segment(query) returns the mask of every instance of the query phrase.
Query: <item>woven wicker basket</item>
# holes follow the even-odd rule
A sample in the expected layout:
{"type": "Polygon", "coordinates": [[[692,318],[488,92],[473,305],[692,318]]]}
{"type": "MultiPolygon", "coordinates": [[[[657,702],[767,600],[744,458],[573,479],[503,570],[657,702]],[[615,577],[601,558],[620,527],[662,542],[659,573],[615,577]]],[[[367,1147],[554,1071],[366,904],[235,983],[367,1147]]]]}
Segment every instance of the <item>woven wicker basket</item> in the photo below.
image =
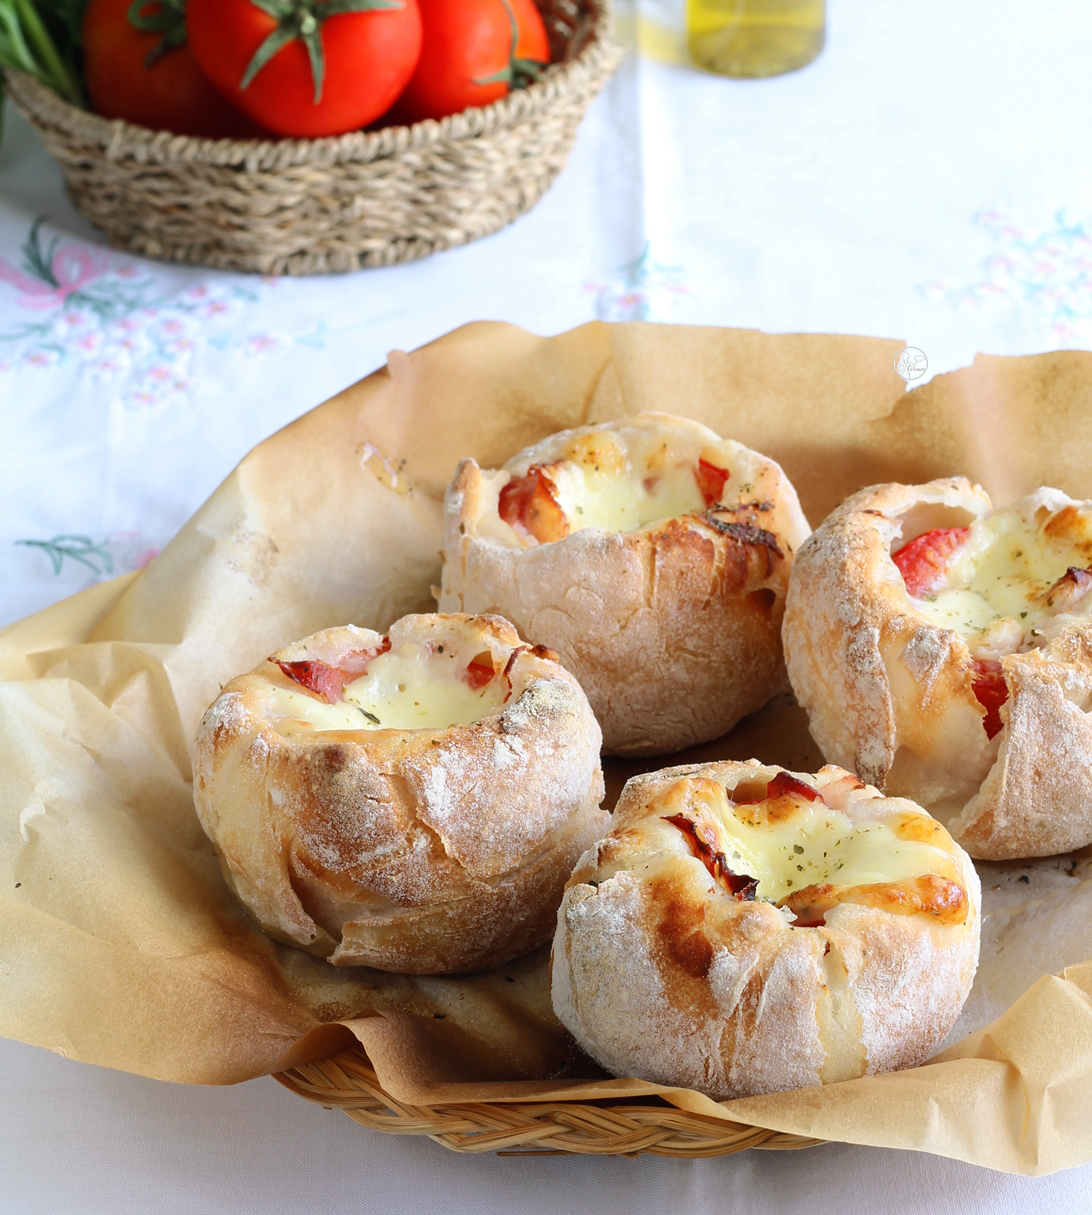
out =
{"type": "Polygon", "coordinates": [[[407,1106],[383,1091],[363,1051],[355,1049],[321,1062],[303,1066],[275,1076],[289,1090],[329,1108],[340,1108],[360,1125],[387,1133],[426,1136],[452,1150],[471,1153],[542,1154],[569,1153],[636,1156],[644,1153],[691,1158],[725,1155],[756,1147],[785,1150],[814,1146],[822,1141],[689,1113],[651,1097],[627,1101],[576,1102],[572,1101],[453,1104],[431,1107],[407,1106]]]}
{"type": "Polygon", "coordinates": [[[612,40],[608,0],[537,0],[547,23],[554,63],[535,84],[496,103],[436,121],[314,140],[236,141],[183,137],[105,119],[72,106],[29,76],[12,70],[7,77],[9,96],[62,166],[68,190],[78,210],[118,248],[156,258],[252,272],[302,274],[341,272],[408,261],[489,235],[533,206],[563,167],[585,109],[617,64],[619,52],[612,40]]]}

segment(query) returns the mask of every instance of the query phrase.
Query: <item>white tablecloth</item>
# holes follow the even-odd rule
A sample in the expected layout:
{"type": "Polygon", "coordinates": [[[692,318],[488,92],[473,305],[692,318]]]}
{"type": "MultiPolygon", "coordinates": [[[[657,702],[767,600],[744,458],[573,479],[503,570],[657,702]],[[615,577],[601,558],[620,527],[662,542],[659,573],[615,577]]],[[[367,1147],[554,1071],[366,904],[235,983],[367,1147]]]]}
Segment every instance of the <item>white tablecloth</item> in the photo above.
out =
{"type": "MultiPolygon", "coordinates": [[[[829,47],[811,68],[773,81],[735,82],[700,74],[679,62],[679,0],[646,0],[640,16],[623,6],[620,30],[644,52],[631,55],[587,116],[568,167],[535,211],[492,238],[415,264],[338,278],[272,280],[165,266],[109,252],[66,202],[59,173],[28,128],[8,112],[0,161],[0,624],[91,584],[146,563],[253,443],[380,364],[390,348],[410,349],[470,319],[498,318],[549,334],[598,316],[902,337],[928,354],[931,374],[967,363],[976,350],[1010,354],[1092,345],[1092,162],[1085,154],[1092,7],[1070,1],[1042,9],[1008,0],[830,1],[829,47]]],[[[168,1085],[66,1061],[21,1044],[0,1041],[0,1212],[321,1211],[463,1209],[479,1211],[628,1210],[869,1212],[894,1204],[900,1212],[1092,1210],[1092,1165],[1045,1179],[1015,1179],[935,1158],[837,1144],[798,1153],[753,1152],[712,1161],[458,1158],[425,1140],[387,1139],[298,1100],[267,1079],[221,1091],[168,1085]]]]}

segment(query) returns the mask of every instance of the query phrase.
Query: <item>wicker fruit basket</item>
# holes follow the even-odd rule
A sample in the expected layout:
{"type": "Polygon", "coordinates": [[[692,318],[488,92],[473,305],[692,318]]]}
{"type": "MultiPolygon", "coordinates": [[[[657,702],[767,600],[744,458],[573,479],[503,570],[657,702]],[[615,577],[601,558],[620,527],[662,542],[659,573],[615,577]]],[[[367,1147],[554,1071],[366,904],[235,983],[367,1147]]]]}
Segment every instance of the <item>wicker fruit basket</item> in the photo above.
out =
{"type": "Polygon", "coordinates": [[[757,1147],[786,1150],[815,1146],[823,1141],[686,1112],[656,1098],[586,1102],[570,1101],[448,1104],[437,1106],[410,1106],[398,1101],[383,1090],[362,1049],[355,1049],[332,1058],[278,1074],[275,1078],[293,1092],[329,1108],[339,1108],[360,1125],[386,1133],[425,1136],[452,1150],[466,1153],[636,1155],[647,1154],[692,1158],[725,1155],[757,1147]]]}
{"type": "Polygon", "coordinates": [[[62,167],[68,191],[77,208],[115,247],[154,258],[258,273],[305,274],[340,272],[413,260],[493,233],[535,205],[563,166],[586,108],[617,64],[620,52],[612,40],[609,0],[539,0],[550,38],[553,62],[537,83],[487,107],[471,109],[444,119],[314,140],[213,140],[173,135],[94,115],[71,105],[30,76],[16,71],[6,73],[9,95],[62,167]]]}

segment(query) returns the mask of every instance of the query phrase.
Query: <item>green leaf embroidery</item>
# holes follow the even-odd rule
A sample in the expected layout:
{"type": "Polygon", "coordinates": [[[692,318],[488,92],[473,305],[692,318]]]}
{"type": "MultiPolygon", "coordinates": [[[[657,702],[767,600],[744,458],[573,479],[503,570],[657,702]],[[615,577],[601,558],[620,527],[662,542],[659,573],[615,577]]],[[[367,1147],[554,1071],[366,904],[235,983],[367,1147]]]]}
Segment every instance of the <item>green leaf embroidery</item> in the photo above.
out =
{"type": "Polygon", "coordinates": [[[65,558],[70,558],[86,566],[99,576],[113,573],[113,558],[105,547],[105,541],[96,545],[90,537],[83,535],[58,535],[48,541],[23,539],[15,541],[16,545],[39,548],[47,554],[52,562],[54,574],[60,575],[65,558]]]}
{"type": "Polygon", "coordinates": [[[40,235],[41,226],[46,222],[47,216],[39,216],[32,225],[27,240],[22,248],[25,260],[24,265],[28,273],[55,288],[61,286],[53,270],[53,260],[60,237],[54,236],[47,250],[43,250],[40,235]]]}

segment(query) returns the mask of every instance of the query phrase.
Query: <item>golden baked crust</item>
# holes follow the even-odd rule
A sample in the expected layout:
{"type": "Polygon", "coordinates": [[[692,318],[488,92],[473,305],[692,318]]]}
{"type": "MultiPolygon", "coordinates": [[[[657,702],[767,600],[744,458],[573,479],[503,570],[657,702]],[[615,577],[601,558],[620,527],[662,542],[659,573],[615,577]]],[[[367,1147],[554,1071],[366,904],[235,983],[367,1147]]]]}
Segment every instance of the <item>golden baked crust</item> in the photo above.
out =
{"type": "MultiPolygon", "coordinates": [[[[975,858],[1002,859],[1056,854],[1092,843],[1092,636],[1092,597],[1050,617],[1049,626],[1010,653],[1003,647],[985,664],[958,629],[938,625],[910,593],[891,553],[933,528],[965,527],[994,516],[987,494],[961,477],[914,486],[886,483],[853,494],[823,522],[798,553],[788,593],[783,635],[789,677],[823,755],[889,792],[911,796],[948,824],[953,835],[975,858]],[[993,724],[981,684],[983,666],[992,667],[996,689],[993,724]]],[[[1057,490],[1044,489],[1002,510],[1048,532],[1068,528],[1089,529],[1092,505],[1075,503],[1057,490]]]]}
{"type": "Polygon", "coordinates": [[[751,760],[672,768],[630,780],[618,802],[610,834],[582,856],[560,907],[551,963],[554,1011],[586,1050],[611,1072],[699,1090],[719,1100],[827,1083],[924,1063],[949,1031],[971,988],[979,946],[979,882],[971,862],[940,825],[907,800],[885,798],[840,769],[829,765],[812,778],[751,760]],[[773,867],[753,885],[734,850],[741,837],[756,853],[766,847],[773,867]],[[840,886],[810,880],[824,868],[882,880],[840,886]],[[810,886],[785,896],[798,864],[810,886]],[[884,866],[902,873],[883,881],[884,866]]]}
{"type": "Polygon", "coordinates": [[[411,973],[459,973],[496,966],[549,940],[563,885],[578,855],[605,829],[599,729],[576,680],[543,649],[526,646],[508,622],[495,617],[407,615],[391,626],[388,637],[353,626],[325,630],[287,648],[225,687],[202,721],[194,749],[195,800],[201,822],[218,849],[226,878],[248,909],[271,936],[342,965],[363,965],[411,973]],[[478,720],[445,728],[317,730],[283,715],[285,692],[326,704],[323,696],[297,682],[311,671],[346,665],[348,655],[374,655],[388,648],[394,653],[439,652],[466,671],[471,663],[511,685],[507,699],[478,720]]]}
{"type": "Polygon", "coordinates": [[[689,420],[647,412],[612,423],[562,432],[518,454],[499,471],[484,471],[471,459],[462,462],[447,494],[441,610],[497,612],[512,620],[524,636],[550,646],[580,681],[601,724],[607,753],[636,755],[665,753],[719,736],[784,686],[779,627],[793,554],[809,530],[791,483],[772,461],[689,420]],[[633,452],[647,452],[651,443],[679,462],[728,472],[723,486],[715,482],[695,509],[628,530],[607,530],[562,517],[548,496],[541,503],[566,535],[543,543],[505,523],[498,507],[508,486],[563,461],[596,468],[613,458],[624,475],[635,475],[633,452]]]}

